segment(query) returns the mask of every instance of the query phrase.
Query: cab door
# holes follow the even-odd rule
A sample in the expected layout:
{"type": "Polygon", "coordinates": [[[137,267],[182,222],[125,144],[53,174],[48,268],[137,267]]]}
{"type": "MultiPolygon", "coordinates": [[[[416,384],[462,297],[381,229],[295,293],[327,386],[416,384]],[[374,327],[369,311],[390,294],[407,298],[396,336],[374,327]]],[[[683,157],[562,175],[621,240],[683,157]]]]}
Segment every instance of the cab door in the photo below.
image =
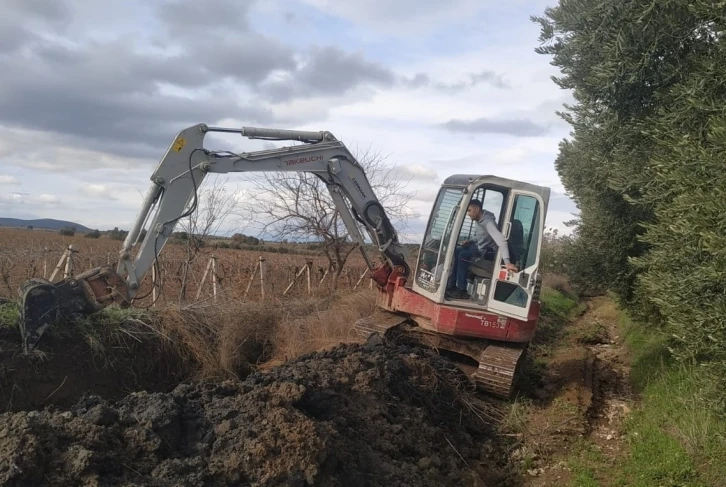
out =
{"type": "Polygon", "coordinates": [[[447,269],[453,255],[449,250],[452,240],[458,233],[457,229],[461,225],[460,221],[463,217],[460,210],[464,193],[464,187],[442,187],[433,206],[418,258],[413,286],[414,291],[438,303],[442,302],[445,290],[445,280],[448,276],[447,269]]]}
{"type": "Polygon", "coordinates": [[[505,269],[500,248],[495,262],[501,263],[494,270],[489,291],[487,308],[491,311],[518,319],[526,320],[532,303],[540,261],[540,256],[544,226],[544,218],[547,203],[539,194],[520,190],[511,190],[508,207],[501,229],[509,244],[511,262],[517,265],[519,272],[509,272],[505,269]]]}

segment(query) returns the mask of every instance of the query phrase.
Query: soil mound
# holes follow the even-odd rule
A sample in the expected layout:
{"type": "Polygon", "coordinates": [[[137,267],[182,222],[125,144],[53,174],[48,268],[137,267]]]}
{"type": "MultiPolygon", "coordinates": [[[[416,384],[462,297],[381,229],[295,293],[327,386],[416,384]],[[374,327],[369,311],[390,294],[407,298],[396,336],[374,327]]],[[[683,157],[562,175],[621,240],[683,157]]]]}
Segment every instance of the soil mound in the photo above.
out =
{"type": "Polygon", "coordinates": [[[492,466],[490,445],[484,441],[491,433],[480,412],[472,406],[464,377],[451,363],[427,351],[379,343],[343,345],[331,350],[310,354],[270,370],[252,374],[243,382],[183,383],[169,393],[134,393],[114,403],[95,396],[84,397],[68,411],[50,410],[0,414],[0,481],[1,485],[164,486],[211,486],[234,485],[265,486],[337,486],[504,485],[492,466]]]}

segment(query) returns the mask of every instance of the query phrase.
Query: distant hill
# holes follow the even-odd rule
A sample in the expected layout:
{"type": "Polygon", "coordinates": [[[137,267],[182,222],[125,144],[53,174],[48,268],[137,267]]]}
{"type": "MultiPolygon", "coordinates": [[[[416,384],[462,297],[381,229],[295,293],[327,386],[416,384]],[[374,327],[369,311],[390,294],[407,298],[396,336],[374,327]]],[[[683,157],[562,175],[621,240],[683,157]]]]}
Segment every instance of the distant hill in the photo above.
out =
{"type": "Polygon", "coordinates": [[[91,231],[91,229],[79,224],[67,221],[51,219],[41,219],[29,220],[10,218],[4,218],[0,217],[0,227],[9,227],[24,228],[31,226],[35,229],[60,230],[65,227],[75,227],[76,231],[83,233],[91,231]]]}

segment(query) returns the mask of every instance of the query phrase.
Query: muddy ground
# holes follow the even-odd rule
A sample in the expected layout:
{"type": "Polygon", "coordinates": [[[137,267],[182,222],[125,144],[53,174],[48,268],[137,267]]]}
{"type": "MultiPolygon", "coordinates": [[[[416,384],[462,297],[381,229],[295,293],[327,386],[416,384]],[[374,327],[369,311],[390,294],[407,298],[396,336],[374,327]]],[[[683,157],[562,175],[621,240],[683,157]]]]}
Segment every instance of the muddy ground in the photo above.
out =
{"type": "Polygon", "coordinates": [[[611,485],[610,471],[628,452],[628,444],[622,435],[623,425],[635,402],[628,380],[629,359],[617,322],[618,313],[613,302],[604,296],[585,301],[586,307],[581,316],[559,329],[555,342],[535,350],[539,382],[513,406],[509,416],[510,426],[519,442],[510,454],[511,463],[523,476],[520,485],[527,487],[580,485],[573,467],[581,455],[597,455],[599,467],[594,480],[601,486],[611,485]]]}
{"type": "Polygon", "coordinates": [[[242,382],[181,384],[169,393],[134,393],[114,403],[95,396],[85,397],[69,409],[7,413],[0,417],[0,485],[62,485],[187,486],[234,485],[299,486],[317,485],[374,486],[454,485],[487,486],[512,484],[497,463],[504,461],[494,440],[493,427],[467,389],[467,383],[454,366],[429,352],[375,343],[343,346],[306,356],[263,373],[254,373],[242,382]]]}

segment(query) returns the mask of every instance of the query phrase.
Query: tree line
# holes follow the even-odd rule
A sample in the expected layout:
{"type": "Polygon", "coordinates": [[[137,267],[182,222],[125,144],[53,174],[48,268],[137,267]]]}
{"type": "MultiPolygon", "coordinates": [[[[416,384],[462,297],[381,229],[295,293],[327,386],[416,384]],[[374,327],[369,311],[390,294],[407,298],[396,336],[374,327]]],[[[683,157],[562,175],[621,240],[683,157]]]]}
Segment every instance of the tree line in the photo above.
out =
{"type": "Polygon", "coordinates": [[[559,114],[572,126],[571,137],[561,142],[555,168],[581,212],[558,260],[580,289],[612,291],[634,316],[669,335],[675,357],[716,368],[722,378],[726,369],[726,51],[724,44],[726,4],[722,1],[688,0],[572,0],[546,10],[542,17],[532,17],[541,26],[539,53],[550,57],[562,74],[552,81],[573,94],[576,101],[559,114]]]}

